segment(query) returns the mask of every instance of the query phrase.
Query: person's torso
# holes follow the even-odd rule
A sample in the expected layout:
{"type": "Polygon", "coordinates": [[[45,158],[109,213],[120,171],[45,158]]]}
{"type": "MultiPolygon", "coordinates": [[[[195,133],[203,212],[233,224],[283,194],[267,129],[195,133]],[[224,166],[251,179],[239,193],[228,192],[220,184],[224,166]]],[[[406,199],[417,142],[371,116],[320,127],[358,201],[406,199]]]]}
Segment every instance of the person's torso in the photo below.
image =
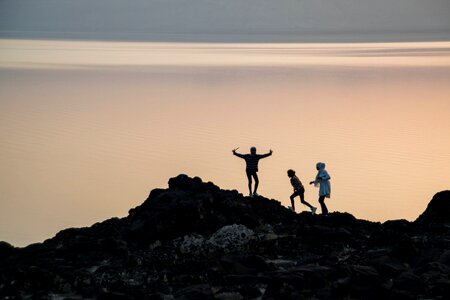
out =
{"type": "Polygon", "coordinates": [[[316,181],[320,182],[318,183],[323,183],[329,181],[330,179],[330,177],[327,171],[323,170],[320,170],[317,175],[316,177],[316,181]]]}
{"type": "Polygon", "coordinates": [[[299,190],[303,188],[303,186],[301,182],[297,176],[292,176],[290,182],[291,180],[291,184],[295,189],[299,190]]]}
{"type": "Polygon", "coordinates": [[[258,164],[260,157],[261,156],[257,155],[247,154],[245,157],[246,165],[246,169],[249,170],[258,170],[258,164]]]}

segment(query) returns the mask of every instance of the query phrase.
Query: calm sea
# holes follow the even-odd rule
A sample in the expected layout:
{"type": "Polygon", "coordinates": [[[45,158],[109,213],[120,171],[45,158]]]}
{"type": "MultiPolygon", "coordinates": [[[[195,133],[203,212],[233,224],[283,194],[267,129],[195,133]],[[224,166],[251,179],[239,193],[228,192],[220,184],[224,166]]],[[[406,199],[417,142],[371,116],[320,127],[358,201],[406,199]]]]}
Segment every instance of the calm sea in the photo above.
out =
{"type": "MultiPolygon", "coordinates": [[[[450,188],[450,42],[428,43],[316,44],[215,44],[0,40],[0,239],[19,246],[41,241],[68,227],[87,226],[111,217],[124,217],[129,209],[143,202],[151,189],[165,187],[169,178],[183,173],[210,181],[225,189],[236,189],[247,195],[245,163],[230,152],[236,147],[244,154],[254,145],[260,154],[274,150],[273,156],[260,162],[260,194],[280,201],[287,207],[292,189],[285,171],[292,167],[304,184],[315,178],[315,162],[324,161],[331,176],[332,196],[327,202],[330,210],[349,212],[357,217],[375,221],[398,219],[415,220],[436,192],[450,188]]],[[[317,206],[317,188],[307,185],[306,200],[317,206]]],[[[297,210],[306,208],[297,203],[297,210]]]]}

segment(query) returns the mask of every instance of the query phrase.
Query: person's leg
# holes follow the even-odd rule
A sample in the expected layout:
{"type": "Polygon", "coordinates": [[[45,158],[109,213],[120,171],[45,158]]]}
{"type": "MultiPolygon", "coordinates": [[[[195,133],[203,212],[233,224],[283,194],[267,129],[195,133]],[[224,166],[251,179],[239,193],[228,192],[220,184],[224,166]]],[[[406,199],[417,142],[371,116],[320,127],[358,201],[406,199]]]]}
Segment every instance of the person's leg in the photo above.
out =
{"type": "Polygon", "coordinates": [[[305,201],[304,196],[304,188],[303,190],[298,192],[298,193],[300,197],[301,203],[305,205],[311,209],[313,208],[313,206],[309,204],[309,203],[305,201]]]}
{"type": "Polygon", "coordinates": [[[297,196],[298,196],[298,194],[296,190],[290,197],[292,210],[295,211],[295,202],[294,198],[297,196]]]}
{"type": "Polygon", "coordinates": [[[258,184],[259,186],[259,181],[258,176],[256,172],[254,172],[253,175],[255,181],[254,194],[257,194],[258,184]]]}
{"type": "Polygon", "coordinates": [[[328,210],[325,204],[325,196],[320,196],[319,198],[319,202],[321,206],[322,215],[328,215],[328,210]]]}
{"type": "Polygon", "coordinates": [[[251,196],[252,194],[252,173],[248,171],[246,172],[248,180],[249,195],[251,196]]]}

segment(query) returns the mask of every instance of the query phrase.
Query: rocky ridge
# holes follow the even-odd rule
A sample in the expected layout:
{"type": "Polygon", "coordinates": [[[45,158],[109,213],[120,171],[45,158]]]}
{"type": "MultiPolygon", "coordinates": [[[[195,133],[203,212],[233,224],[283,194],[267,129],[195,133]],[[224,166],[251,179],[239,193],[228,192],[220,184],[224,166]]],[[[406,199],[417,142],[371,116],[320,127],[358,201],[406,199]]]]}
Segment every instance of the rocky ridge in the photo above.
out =
{"type": "Polygon", "coordinates": [[[143,204],[130,210],[128,217],[110,219],[87,228],[72,228],[61,231],[56,236],[41,243],[18,249],[0,241],[0,299],[7,299],[201,299],[239,300],[243,299],[450,299],[450,191],[444,191],[435,195],[422,215],[414,222],[399,220],[376,223],[358,219],[347,213],[332,213],[326,218],[305,212],[296,214],[283,207],[278,201],[262,197],[248,198],[236,191],[222,190],[210,182],[204,182],[199,178],[180,175],[169,180],[169,189],[154,189],[143,204]]]}

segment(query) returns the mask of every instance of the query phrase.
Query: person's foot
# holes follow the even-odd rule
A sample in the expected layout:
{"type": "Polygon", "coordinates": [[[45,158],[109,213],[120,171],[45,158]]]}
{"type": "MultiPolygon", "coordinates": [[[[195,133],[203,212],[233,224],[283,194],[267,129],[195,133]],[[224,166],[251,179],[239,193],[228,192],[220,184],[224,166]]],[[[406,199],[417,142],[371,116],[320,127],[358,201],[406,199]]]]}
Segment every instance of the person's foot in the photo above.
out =
{"type": "Polygon", "coordinates": [[[311,210],[312,214],[314,215],[316,212],[317,208],[316,207],[312,207],[311,210]]]}
{"type": "Polygon", "coordinates": [[[328,213],[322,213],[323,218],[324,217],[328,217],[328,213]]]}
{"type": "Polygon", "coordinates": [[[295,212],[295,208],[294,208],[290,206],[288,206],[288,209],[293,212],[295,212]]]}
{"type": "Polygon", "coordinates": [[[252,196],[256,196],[255,197],[260,195],[256,193],[256,192],[252,194],[254,195],[252,196]]]}
{"type": "Polygon", "coordinates": [[[255,194],[249,193],[249,197],[252,198],[254,195],[255,194]]]}

